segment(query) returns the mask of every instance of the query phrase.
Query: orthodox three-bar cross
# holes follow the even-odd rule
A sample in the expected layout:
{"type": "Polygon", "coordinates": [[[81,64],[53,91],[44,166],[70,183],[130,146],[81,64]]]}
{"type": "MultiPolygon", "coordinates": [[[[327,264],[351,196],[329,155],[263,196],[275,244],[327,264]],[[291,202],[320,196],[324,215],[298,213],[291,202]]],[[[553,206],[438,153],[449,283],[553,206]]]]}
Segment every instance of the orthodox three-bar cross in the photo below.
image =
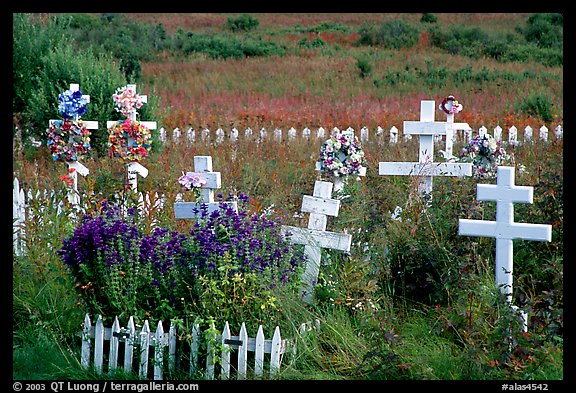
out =
{"type": "MultiPolygon", "coordinates": [[[[79,195],[77,187],[77,176],[78,172],[81,176],[87,176],[89,173],[89,169],[82,164],[77,160],[75,161],[67,162],[68,168],[70,169],[74,169],[73,171],[69,171],[69,176],[73,181],[73,190],[69,192],[68,197],[71,204],[75,205],[79,205],[79,195]]],[[[98,121],[88,121],[82,120],[87,130],[98,130],[98,121]]],[[[69,84],[69,90],[73,92],[79,91],[79,84],[69,84]]],[[[90,101],[90,95],[82,95],[88,104],[90,101]]],[[[49,127],[52,127],[53,123],[58,120],[50,119],[49,122],[49,127]]],[[[78,114],[76,114],[74,120],[78,121],[80,118],[78,114]]]]}
{"type": "Polygon", "coordinates": [[[302,297],[304,301],[310,304],[313,300],[314,296],[314,288],[318,279],[321,257],[322,248],[332,249],[346,252],[350,251],[352,236],[349,234],[326,231],[327,223],[327,216],[337,216],[340,206],[340,200],[335,199],[331,199],[333,183],[324,181],[315,181],[313,196],[303,196],[301,211],[310,213],[309,217],[308,228],[304,228],[291,226],[282,226],[281,232],[294,244],[301,244],[305,246],[304,253],[308,259],[302,279],[305,287],[301,292],[302,297]]]}
{"type": "MultiPolygon", "coordinates": [[[[214,190],[221,188],[221,172],[213,172],[212,167],[212,156],[194,156],[194,172],[187,172],[188,177],[197,176],[206,183],[200,187],[200,201],[194,202],[174,202],[174,208],[175,218],[180,219],[199,219],[202,215],[202,207],[204,206],[208,215],[220,208],[221,203],[214,201],[214,190]]],[[[237,201],[227,201],[223,203],[231,207],[237,212],[237,201]]]]}
{"type": "MultiPolygon", "coordinates": [[[[127,164],[127,179],[131,189],[137,192],[137,174],[145,178],[148,174],[148,169],[143,166],[137,162],[131,162],[127,164]]],[[[157,122],[153,121],[141,121],[139,123],[150,130],[155,130],[157,127],[157,122]]],[[[136,108],[133,108],[128,117],[132,121],[137,121],[137,112],[136,108]]],[[[143,103],[147,103],[147,95],[138,95],[143,103]]],[[[136,94],[136,85],[127,85],[127,88],[131,90],[136,94]]],[[[107,128],[110,129],[114,125],[115,121],[107,121],[107,128]]],[[[130,146],[130,137],[128,143],[130,146]]]]}
{"type": "Polygon", "coordinates": [[[421,104],[420,121],[403,121],[403,128],[406,135],[419,135],[419,160],[417,163],[411,162],[379,162],[379,175],[392,175],[419,176],[419,192],[430,197],[432,190],[432,181],[434,176],[455,176],[459,177],[472,175],[472,163],[449,163],[451,162],[437,163],[434,162],[434,135],[446,135],[452,139],[452,131],[460,129],[470,129],[468,123],[457,123],[453,122],[453,118],[445,122],[441,121],[434,121],[436,105],[434,100],[423,100],[421,104]]]}

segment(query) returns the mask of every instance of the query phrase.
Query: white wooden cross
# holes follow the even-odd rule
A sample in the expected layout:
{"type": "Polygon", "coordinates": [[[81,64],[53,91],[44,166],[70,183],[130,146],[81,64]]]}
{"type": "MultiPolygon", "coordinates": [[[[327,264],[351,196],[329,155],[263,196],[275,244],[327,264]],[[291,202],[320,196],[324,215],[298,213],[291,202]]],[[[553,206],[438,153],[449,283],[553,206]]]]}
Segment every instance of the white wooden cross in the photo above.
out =
{"type": "Polygon", "coordinates": [[[429,195],[432,191],[432,180],[434,176],[457,176],[459,177],[472,175],[472,163],[434,163],[434,135],[447,135],[448,130],[465,129],[471,128],[467,123],[453,123],[453,117],[451,122],[446,122],[434,121],[435,107],[435,101],[431,100],[421,101],[421,108],[420,121],[404,121],[403,126],[405,135],[419,135],[420,142],[419,149],[419,163],[405,162],[379,162],[379,175],[402,175],[423,176],[419,183],[419,192],[429,195]]]}
{"type": "Polygon", "coordinates": [[[308,259],[302,279],[305,287],[301,292],[304,301],[310,304],[313,300],[314,294],[314,287],[317,281],[320,265],[322,248],[332,249],[346,252],[350,251],[352,236],[349,234],[326,231],[327,221],[327,216],[337,216],[340,206],[340,200],[335,199],[331,199],[333,183],[319,180],[315,182],[313,196],[303,196],[301,211],[310,213],[309,217],[308,228],[304,228],[291,226],[282,226],[281,231],[284,236],[288,236],[289,241],[296,244],[301,244],[305,246],[304,252],[308,259]]]}
{"type": "Polygon", "coordinates": [[[455,137],[454,131],[459,130],[466,131],[470,131],[472,130],[468,123],[454,123],[454,113],[446,113],[446,121],[447,125],[446,132],[446,143],[445,158],[450,159],[454,158],[453,154],[453,145],[455,137]]]}
{"type": "Polygon", "coordinates": [[[459,235],[468,236],[496,237],[496,248],[495,273],[496,283],[507,297],[508,301],[512,302],[513,274],[513,239],[519,239],[551,242],[551,225],[522,223],[515,223],[513,203],[533,203],[533,187],[514,185],[515,175],[515,167],[499,166],[497,170],[497,185],[483,184],[477,184],[477,200],[496,201],[496,221],[488,221],[464,219],[459,219],[459,235]]]}
{"type": "MultiPolygon", "coordinates": [[[[75,169],[71,172],[69,171],[69,176],[73,181],[73,191],[70,191],[68,195],[68,199],[72,205],[79,205],[79,196],[77,186],[77,176],[78,172],[81,176],[87,176],[89,173],[89,169],[82,164],[78,160],[71,162],[67,162],[68,167],[70,171],[70,169],[75,169]]],[[[83,121],[85,127],[90,130],[94,130],[98,129],[98,121],[83,121]]],[[[79,84],[69,84],[69,91],[79,91],[79,84]]],[[[90,96],[82,94],[82,98],[86,99],[87,103],[91,102],[90,101],[90,96]]],[[[58,120],[53,119],[49,119],[49,127],[52,127],[53,123],[58,120]]],[[[79,120],[80,118],[77,113],[74,120],[79,120]]]]}
{"type": "MultiPolygon", "coordinates": [[[[194,172],[187,172],[187,176],[197,176],[207,182],[201,187],[200,194],[201,200],[197,202],[174,202],[174,208],[175,218],[180,219],[196,219],[201,217],[201,205],[206,205],[208,214],[213,212],[219,210],[221,203],[214,201],[214,190],[221,188],[221,173],[212,171],[212,156],[194,156],[194,172]]],[[[237,212],[238,210],[236,201],[222,202],[231,207],[237,212]]]]}
{"type": "MultiPolygon", "coordinates": [[[[137,192],[137,174],[145,178],[148,174],[148,169],[143,166],[137,162],[131,162],[127,164],[127,179],[131,189],[137,192]]],[[[153,121],[142,121],[139,123],[150,130],[155,130],[157,127],[157,122],[153,121]]],[[[132,121],[137,121],[137,111],[134,107],[128,118],[132,121]]],[[[136,93],[136,85],[132,84],[127,86],[129,89],[136,93]]],[[[139,96],[143,103],[147,103],[147,95],[141,95],[139,96]]],[[[107,128],[110,129],[114,125],[115,121],[107,121],[107,128]]],[[[128,144],[131,145],[131,138],[128,139],[128,144]]]]}

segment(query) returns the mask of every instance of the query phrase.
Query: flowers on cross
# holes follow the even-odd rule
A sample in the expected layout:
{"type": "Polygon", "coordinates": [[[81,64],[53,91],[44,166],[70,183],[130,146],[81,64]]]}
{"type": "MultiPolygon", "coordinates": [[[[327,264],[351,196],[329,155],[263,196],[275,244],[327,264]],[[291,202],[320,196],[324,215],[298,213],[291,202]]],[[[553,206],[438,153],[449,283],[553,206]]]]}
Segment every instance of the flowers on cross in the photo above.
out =
{"type": "Polygon", "coordinates": [[[51,154],[54,161],[67,162],[77,161],[80,157],[86,154],[90,148],[90,132],[81,120],[70,120],[66,118],[62,120],[53,121],[47,131],[48,136],[47,145],[50,149],[51,154]]]}
{"type": "Polygon", "coordinates": [[[137,162],[148,156],[151,147],[152,139],[150,130],[139,122],[127,119],[115,122],[109,130],[108,140],[109,152],[109,156],[117,158],[122,163],[137,162]]]}
{"type": "Polygon", "coordinates": [[[145,102],[144,97],[137,94],[132,86],[123,86],[125,87],[118,88],[113,95],[114,102],[116,111],[120,112],[127,118],[138,109],[142,107],[145,102]]]}
{"type": "Polygon", "coordinates": [[[364,152],[357,137],[348,132],[341,133],[332,135],[329,139],[322,143],[319,156],[320,172],[336,177],[352,175],[359,175],[362,169],[367,163],[364,152]]]}
{"type": "Polygon", "coordinates": [[[439,107],[439,108],[447,114],[456,114],[462,111],[463,107],[455,98],[453,95],[450,95],[443,99],[443,100],[439,107]]]}
{"type": "Polygon", "coordinates": [[[74,168],[69,168],[67,174],[60,177],[59,180],[59,181],[63,182],[66,187],[68,188],[72,188],[74,185],[74,179],[71,175],[77,170],[74,168]]]}
{"type": "Polygon", "coordinates": [[[199,174],[191,172],[186,173],[182,172],[182,176],[178,177],[178,181],[181,186],[183,191],[192,191],[196,199],[200,198],[200,188],[207,183],[206,179],[202,178],[199,174]]]}
{"type": "Polygon", "coordinates": [[[497,167],[502,164],[508,161],[510,157],[503,146],[503,142],[495,139],[492,135],[488,134],[474,136],[462,149],[460,161],[473,164],[473,176],[479,178],[494,178],[497,173],[497,167]]]}
{"type": "Polygon", "coordinates": [[[58,106],[58,110],[64,119],[76,119],[87,112],[86,106],[88,102],[80,90],[73,91],[71,90],[66,90],[58,96],[59,105],[58,106]]]}

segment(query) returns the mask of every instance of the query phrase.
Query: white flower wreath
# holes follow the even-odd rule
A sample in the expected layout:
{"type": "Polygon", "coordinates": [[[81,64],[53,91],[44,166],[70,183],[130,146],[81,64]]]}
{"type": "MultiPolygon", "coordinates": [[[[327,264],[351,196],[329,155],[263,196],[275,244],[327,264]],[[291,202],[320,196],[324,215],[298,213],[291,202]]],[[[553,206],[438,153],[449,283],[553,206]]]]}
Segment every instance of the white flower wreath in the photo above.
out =
{"type": "Polygon", "coordinates": [[[365,167],[367,163],[364,152],[357,138],[352,133],[342,133],[333,135],[327,140],[323,142],[320,151],[319,162],[320,166],[319,170],[324,173],[336,177],[352,175],[360,175],[365,167]]]}

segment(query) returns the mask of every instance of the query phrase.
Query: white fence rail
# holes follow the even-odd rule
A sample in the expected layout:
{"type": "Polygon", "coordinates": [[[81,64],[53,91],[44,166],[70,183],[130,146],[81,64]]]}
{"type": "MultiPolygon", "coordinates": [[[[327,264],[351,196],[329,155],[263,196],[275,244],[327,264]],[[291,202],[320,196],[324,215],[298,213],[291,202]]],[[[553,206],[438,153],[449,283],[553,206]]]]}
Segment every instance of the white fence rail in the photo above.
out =
{"type": "MultiPolygon", "coordinates": [[[[289,141],[298,137],[309,139],[314,135],[318,139],[328,138],[332,133],[341,131],[336,127],[329,131],[321,127],[314,131],[308,128],[304,128],[299,132],[294,128],[287,129],[286,135],[281,128],[276,128],[272,133],[272,139],[268,130],[263,128],[256,132],[249,128],[245,129],[243,133],[234,128],[227,132],[220,128],[214,132],[215,142],[220,143],[227,139],[236,142],[242,134],[247,139],[253,139],[257,134],[257,141],[272,140],[279,142],[283,141],[285,134],[289,141]]],[[[13,239],[14,249],[18,256],[22,251],[25,240],[25,227],[27,204],[26,200],[48,195],[48,191],[44,190],[43,194],[38,190],[34,196],[30,190],[28,190],[26,199],[24,191],[20,189],[18,179],[15,179],[13,193],[13,216],[14,222],[13,239]]],[[[536,140],[543,144],[553,140],[546,125],[539,128],[537,138],[534,137],[534,129],[530,126],[525,127],[520,139],[518,135],[518,127],[512,126],[505,132],[499,125],[492,129],[492,134],[496,140],[507,140],[510,145],[518,145],[532,143],[536,140]]],[[[360,138],[363,142],[372,141],[388,142],[395,145],[399,140],[407,141],[411,139],[412,135],[403,135],[403,138],[399,138],[399,129],[393,125],[387,132],[382,127],[376,127],[375,136],[370,139],[370,130],[364,126],[360,131],[360,138]]],[[[176,128],[172,132],[171,140],[176,143],[183,142],[194,143],[198,141],[197,136],[204,142],[209,142],[214,135],[209,129],[195,130],[191,128],[187,130],[184,138],[180,129],[176,128]]],[[[481,136],[490,132],[485,126],[481,126],[477,131],[459,131],[454,133],[454,142],[461,141],[469,141],[475,133],[481,136]]],[[[150,198],[148,194],[144,195],[141,192],[139,198],[141,207],[146,210],[150,203],[150,198]]],[[[554,139],[559,140],[563,138],[563,129],[561,125],[557,125],[554,129],[554,139]]],[[[166,143],[168,137],[166,129],[160,128],[160,139],[166,143]]],[[[156,195],[156,203],[155,207],[162,208],[164,198],[160,198],[156,195]]],[[[439,144],[442,140],[442,135],[434,140],[439,144]]],[[[61,201],[52,203],[61,208],[61,201]]],[[[355,132],[351,127],[345,130],[355,132]]],[[[49,195],[55,195],[52,190],[49,195]]]]}
{"type": "MultiPolygon", "coordinates": [[[[279,128],[270,131],[264,127],[256,131],[248,127],[242,131],[235,128],[226,131],[221,128],[212,131],[206,128],[198,130],[189,127],[185,132],[179,128],[175,128],[171,133],[162,127],[159,131],[161,141],[166,142],[170,140],[177,143],[183,141],[190,143],[194,143],[199,141],[221,143],[226,140],[237,141],[241,138],[260,142],[266,140],[281,142],[285,140],[293,140],[300,137],[308,140],[312,138],[323,139],[328,137],[335,132],[343,131],[336,127],[330,130],[320,127],[314,130],[306,127],[299,131],[292,127],[286,130],[279,128]]],[[[544,125],[538,128],[538,137],[534,138],[534,128],[529,125],[524,128],[522,138],[518,138],[518,128],[514,125],[507,129],[507,135],[504,135],[504,131],[499,125],[493,128],[493,136],[498,140],[505,140],[514,145],[532,142],[536,139],[545,142],[549,142],[549,129],[544,125]]],[[[360,128],[360,141],[365,142],[377,140],[381,141],[386,140],[390,143],[398,143],[399,140],[408,141],[413,137],[407,134],[399,139],[399,129],[394,125],[387,131],[379,126],[372,131],[366,127],[360,128]]],[[[454,133],[454,141],[468,141],[472,138],[474,131],[458,131],[454,133]]],[[[563,129],[561,125],[557,125],[554,129],[554,136],[556,140],[563,138],[563,129]]],[[[480,135],[485,134],[489,131],[484,125],[475,132],[480,135]]],[[[353,128],[349,127],[345,130],[355,132],[353,128]]]]}
{"type": "MultiPolygon", "coordinates": [[[[206,340],[198,324],[194,325],[189,335],[190,342],[179,340],[176,327],[172,323],[166,333],[160,320],[154,333],[151,330],[147,319],[138,331],[131,316],[126,327],[121,327],[117,316],[112,327],[104,327],[103,318],[99,315],[94,326],[86,313],[82,334],[81,366],[86,369],[93,367],[97,373],[112,373],[120,368],[126,373],[137,373],[140,379],[163,380],[165,372],[186,372],[191,376],[203,375],[205,379],[247,379],[249,371],[257,378],[274,378],[279,372],[284,354],[291,348],[291,354],[295,353],[295,343],[282,339],[278,325],[271,339],[266,339],[260,324],[255,338],[249,337],[244,322],[238,336],[231,335],[227,321],[221,334],[210,340],[206,340]]],[[[299,334],[311,329],[310,324],[303,323],[300,327],[299,334]]],[[[314,328],[320,328],[317,320],[314,328]]]]}

